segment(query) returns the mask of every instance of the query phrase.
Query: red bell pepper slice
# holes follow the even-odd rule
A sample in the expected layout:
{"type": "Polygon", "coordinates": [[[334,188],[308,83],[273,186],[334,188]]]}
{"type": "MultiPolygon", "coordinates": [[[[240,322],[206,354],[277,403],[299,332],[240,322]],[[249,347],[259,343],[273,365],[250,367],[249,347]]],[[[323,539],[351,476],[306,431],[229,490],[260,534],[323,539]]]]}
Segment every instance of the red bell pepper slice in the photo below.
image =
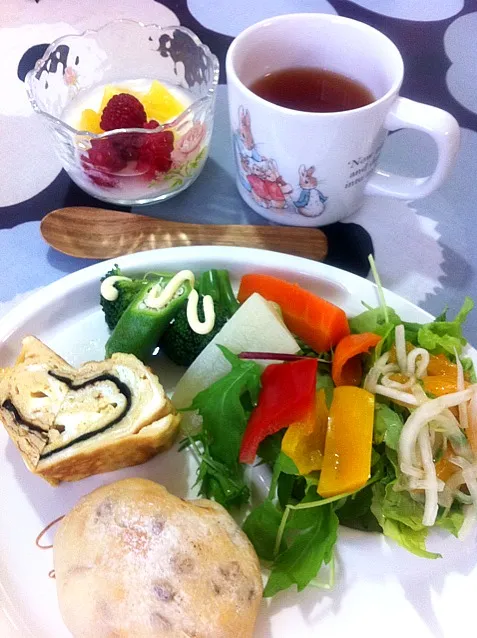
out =
{"type": "Polygon", "coordinates": [[[349,385],[356,386],[360,384],[362,375],[362,367],[359,355],[366,353],[372,347],[376,346],[382,338],[377,334],[369,333],[353,334],[349,335],[342,338],[337,345],[333,355],[331,374],[333,381],[336,386],[349,385]]]}
{"type": "Polygon", "coordinates": [[[243,436],[239,459],[243,463],[253,463],[256,456],[259,444],[268,436],[293,423],[304,420],[307,414],[315,409],[316,391],[316,381],[318,362],[314,357],[291,362],[269,365],[262,374],[261,380],[262,386],[259,396],[258,403],[252,413],[243,436]]]}

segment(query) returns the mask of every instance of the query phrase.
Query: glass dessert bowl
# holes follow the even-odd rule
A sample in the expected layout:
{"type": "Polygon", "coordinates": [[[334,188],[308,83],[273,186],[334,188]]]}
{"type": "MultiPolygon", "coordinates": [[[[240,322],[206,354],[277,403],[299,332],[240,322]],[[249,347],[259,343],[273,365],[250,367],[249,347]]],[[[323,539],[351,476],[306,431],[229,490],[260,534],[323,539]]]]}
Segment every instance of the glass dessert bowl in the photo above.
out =
{"type": "Polygon", "coordinates": [[[88,193],[102,200],[123,205],[144,205],[167,199],[187,188],[198,176],[207,158],[212,131],[219,66],[216,56],[188,29],[180,26],[164,27],[143,24],[128,20],[117,20],[99,29],[78,35],[67,35],[53,42],[26,78],[27,91],[34,110],[45,119],[52,133],[56,152],[63,166],[75,183],[88,193]]]}

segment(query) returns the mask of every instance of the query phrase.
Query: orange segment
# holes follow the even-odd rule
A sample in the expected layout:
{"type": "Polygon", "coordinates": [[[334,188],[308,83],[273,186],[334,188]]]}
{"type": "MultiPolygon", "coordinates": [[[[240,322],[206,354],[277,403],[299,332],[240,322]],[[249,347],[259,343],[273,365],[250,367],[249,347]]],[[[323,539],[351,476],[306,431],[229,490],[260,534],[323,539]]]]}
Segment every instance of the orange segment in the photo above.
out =
{"type": "Polygon", "coordinates": [[[152,119],[156,120],[160,123],[164,123],[173,119],[185,110],[185,106],[175,97],[160,83],[154,79],[149,90],[145,95],[137,96],[142,102],[147,114],[148,119],[152,119]]]}
{"type": "Polygon", "coordinates": [[[100,115],[95,111],[91,109],[85,109],[82,113],[79,125],[80,130],[98,134],[103,133],[103,132],[100,126],[100,115]]]}
{"type": "MultiPolygon", "coordinates": [[[[453,376],[447,375],[437,375],[433,376],[425,376],[421,378],[425,392],[433,395],[437,397],[452,393],[457,392],[457,375],[453,376]]],[[[467,388],[470,384],[464,380],[464,386],[467,388]]]]}

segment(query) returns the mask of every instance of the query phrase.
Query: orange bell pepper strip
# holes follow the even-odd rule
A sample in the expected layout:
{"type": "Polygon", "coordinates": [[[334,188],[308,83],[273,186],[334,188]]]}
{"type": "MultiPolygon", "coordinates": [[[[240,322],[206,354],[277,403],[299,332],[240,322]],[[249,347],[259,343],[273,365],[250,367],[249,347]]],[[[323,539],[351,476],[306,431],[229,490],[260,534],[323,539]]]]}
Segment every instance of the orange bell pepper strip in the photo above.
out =
{"type": "Polygon", "coordinates": [[[321,469],[324,450],[328,418],[328,408],[326,402],[325,390],[321,389],[316,393],[315,411],[308,413],[305,421],[294,423],[288,427],[282,441],[281,449],[287,456],[293,460],[299,471],[303,475],[309,474],[310,472],[321,469]]]}
{"type": "Polygon", "coordinates": [[[373,333],[369,333],[353,334],[347,335],[340,340],[335,349],[332,362],[331,373],[333,381],[336,386],[347,385],[359,385],[362,377],[362,367],[359,355],[369,352],[370,348],[374,347],[381,341],[381,337],[373,333]]]}
{"type": "Polygon", "coordinates": [[[353,386],[338,386],[334,391],[328,421],[328,425],[323,462],[317,491],[319,495],[325,498],[339,494],[352,492],[365,485],[370,476],[374,413],[374,395],[366,390],[353,386]]]}
{"type": "Polygon", "coordinates": [[[266,437],[295,422],[306,421],[307,415],[315,413],[316,390],[316,381],[318,362],[316,358],[305,358],[292,362],[268,365],[261,377],[261,387],[257,405],[252,412],[242,440],[239,459],[243,463],[253,463],[260,443],[266,437]]]}
{"type": "Polygon", "coordinates": [[[237,298],[241,304],[252,294],[256,292],[269,301],[278,303],[281,309],[286,326],[295,334],[301,338],[312,348],[317,352],[326,352],[336,345],[343,337],[349,334],[349,326],[345,312],[337,306],[306,290],[297,284],[293,284],[273,276],[261,274],[247,274],[242,277],[237,298]]]}

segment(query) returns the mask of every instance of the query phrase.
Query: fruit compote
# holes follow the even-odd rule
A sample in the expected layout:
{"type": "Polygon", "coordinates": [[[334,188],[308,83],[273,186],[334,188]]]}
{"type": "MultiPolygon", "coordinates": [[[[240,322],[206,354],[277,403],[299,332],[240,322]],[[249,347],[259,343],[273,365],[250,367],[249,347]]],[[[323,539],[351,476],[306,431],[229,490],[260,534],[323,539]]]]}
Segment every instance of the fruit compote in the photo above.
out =
{"type": "Polygon", "coordinates": [[[206,157],[207,127],[191,109],[184,113],[193,102],[193,97],[187,90],[153,80],[127,80],[114,85],[102,85],[80,92],[64,111],[62,120],[80,132],[78,145],[79,163],[73,179],[102,199],[112,199],[126,203],[143,203],[168,197],[173,193],[181,191],[197,176],[206,157]],[[135,129],[125,132],[116,132],[120,129],[135,129]]]}

